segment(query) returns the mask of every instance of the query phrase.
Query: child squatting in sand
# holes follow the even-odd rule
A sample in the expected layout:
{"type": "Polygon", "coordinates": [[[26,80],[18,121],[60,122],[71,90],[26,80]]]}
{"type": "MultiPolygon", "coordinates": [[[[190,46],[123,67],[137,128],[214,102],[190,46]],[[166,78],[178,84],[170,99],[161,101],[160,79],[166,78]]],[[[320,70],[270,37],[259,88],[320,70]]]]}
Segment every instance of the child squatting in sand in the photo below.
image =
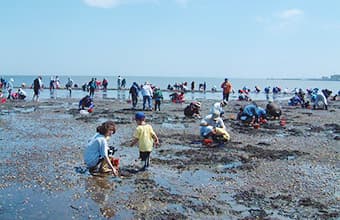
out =
{"type": "Polygon", "coordinates": [[[138,112],[135,114],[135,118],[137,125],[135,132],[133,136],[133,140],[131,141],[130,146],[131,147],[137,143],[138,143],[140,154],[139,158],[140,158],[142,163],[142,167],[141,169],[142,171],[146,170],[149,166],[150,159],[150,155],[152,151],[153,147],[154,144],[156,148],[159,144],[159,140],[153,129],[151,125],[147,124],[145,121],[145,114],[142,112],[138,112]]]}

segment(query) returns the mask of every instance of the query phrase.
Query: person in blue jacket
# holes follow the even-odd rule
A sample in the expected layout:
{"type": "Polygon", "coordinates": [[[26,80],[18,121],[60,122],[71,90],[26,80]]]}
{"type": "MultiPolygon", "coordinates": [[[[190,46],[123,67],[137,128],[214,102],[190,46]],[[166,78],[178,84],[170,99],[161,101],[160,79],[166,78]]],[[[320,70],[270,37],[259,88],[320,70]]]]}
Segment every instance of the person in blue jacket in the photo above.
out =
{"type": "Polygon", "coordinates": [[[88,95],[86,95],[86,96],[82,98],[79,102],[78,110],[84,110],[86,107],[89,111],[90,112],[94,107],[93,99],[88,95]]]}
{"type": "Polygon", "coordinates": [[[254,103],[252,104],[247,105],[243,108],[240,108],[240,111],[237,118],[243,122],[243,123],[251,125],[259,123],[259,119],[262,118],[266,118],[266,110],[260,107],[259,107],[254,103]]]}

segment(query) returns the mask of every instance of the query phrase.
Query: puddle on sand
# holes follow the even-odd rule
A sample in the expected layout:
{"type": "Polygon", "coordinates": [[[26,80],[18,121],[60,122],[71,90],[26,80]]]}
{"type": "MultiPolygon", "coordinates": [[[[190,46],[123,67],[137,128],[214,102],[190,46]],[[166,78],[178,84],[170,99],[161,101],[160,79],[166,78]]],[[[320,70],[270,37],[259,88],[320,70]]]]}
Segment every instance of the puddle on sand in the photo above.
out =
{"type": "Polygon", "coordinates": [[[283,138],[289,136],[287,134],[283,133],[278,133],[274,136],[278,137],[282,137],[283,138]]]}
{"type": "Polygon", "coordinates": [[[30,113],[35,111],[37,109],[34,107],[30,107],[32,108],[14,108],[14,111],[22,113],[30,113]]]}
{"type": "Polygon", "coordinates": [[[237,168],[243,165],[243,163],[239,161],[235,161],[225,164],[221,164],[217,166],[217,168],[226,169],[230,169],[237,168]]]}
{"type": "Polygon", "coordinates": [[[167,123],[162,123],[162,127],[164,128],[171,129],[185,129],[185,128],[184,124],[178,124],[180,123],[175,124],[167,123]]]}
{"type": "MultiPolygon", "coordinates": [[[[23,188],[19,185],[17,185],[9,188],[3,189],[0,195],[0,204],[1,206],[0,219],[23,219],[24,217],[28,219],[67,219],[71,216],[75,217],[73,210],[65,202],[65,198],[71,198],[70,193],[64,192],[59,192],[56,194],[48,192],[41,192],[41,189],[34,185],[32,189],[23,188]]],[[[70,201],[71,205],[73,203],[70,201]]]]}
{"type": "Polygon", "coordinates": [[[185,194],[189,194],[193,193],[193,189],[197,187],[201,187],[202,185],[221,184],[210,180],[216,175],[212,172],[204,170],[190,171],[184,171],[182,172],[174,171],[164,168],[161,173],[154,173],[154,179],[156,183],[163,187],[167,188],[172,193],[185,194]]]}
{"type": "MultiPolygon", "coordinates": [[[[105,219],[114,216],[120,219],[133,219],[133,212],[122,207],[118,207],[112,208],[111,205],[113,201],[109,192],[112,191],[112,187],[106,187],[98,184],[104,184],[97,181],[92,178],[88,178],[85,183],[85,188],[87,191],[87,196],[84,196],[84,188],[79,186],[79,191],[75,190],[54,192],[44,190],[36,185],[29,189],[18,184],[8,188],[2,189],[2,193],[0,195],[0,219],[83,219],[105,219]],[[88,182],[88,180],[93,180],[94,182],[88,182]]],[[[114,189],[119,199],[120,198],[127,199],[129,194],[123,191],[127,190],[131,194],[131,190],[124,188],[120,189],[118,187],[114,189]],[[123,193],[126,197],[121,197],[123,193]]]]}
{"type": "Polygon", "coordinates": [[[99,121],[97,122],[101,124],[102,123],[106,122],[108,119],[106,118],[101,118],[103,117],[100,118],[96,121],[99,121]]]}
{"type": "Polygon", "coordinates": [[[287,160],[292,160],[296,159],[296,156],[294,155],[288,155],[287,158],[287,160]]]}

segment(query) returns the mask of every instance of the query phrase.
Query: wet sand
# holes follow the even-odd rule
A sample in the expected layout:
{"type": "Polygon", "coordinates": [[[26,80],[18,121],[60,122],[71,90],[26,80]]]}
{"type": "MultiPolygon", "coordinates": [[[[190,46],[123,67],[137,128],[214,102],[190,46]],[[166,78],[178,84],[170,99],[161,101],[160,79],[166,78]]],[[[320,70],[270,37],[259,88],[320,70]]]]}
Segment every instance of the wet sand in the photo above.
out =
{"type": "MultiPolygon", "coordinates": [[[[125,145],[131,138],[136,125],[133,119],[135,112],[126,101],[102,99],[96,102],[95,111],[89,115],[80,115],[77,109],[78,99],[56,99],[37,103],[29,102],[9,102],[0,105],[0,168],[0,219],[202,219],[340,219],[340,141],[340,101],[330,101],[329,111],[304,109],[288,106],[283,102],[283,116],[287,122],[283,128],[277,120],[270,121],[258,129],[242,126],[235,119],[238,108],[246,102],[232,101],[226,106],[224,119],[232,140],[228,143],[212,147],[204,146],[199,135],[199,120],[184,118],[183,111],[185,104],[175,104],[165,101],[161,107],[162,112],[146,112],[147,122],[151,123],[160,139],[161,146],[153,151],[150,170],[136,173],[134,163],[138,156],[138,147],[129,148],[125,145]],[[82,155],[87,141],[94,133],[96,127],[109,118],[117,123],[118,131],[109,141],[119,149],[114,156],[120,157],[122,177],[102,176],[91,176],[85,169],[82,155]]],[[[206,115],[214,100],[202,100],[202,115],[206,115]]],[[[260,106],[264,106],[266,102],[257,102],[260,106]]]]}

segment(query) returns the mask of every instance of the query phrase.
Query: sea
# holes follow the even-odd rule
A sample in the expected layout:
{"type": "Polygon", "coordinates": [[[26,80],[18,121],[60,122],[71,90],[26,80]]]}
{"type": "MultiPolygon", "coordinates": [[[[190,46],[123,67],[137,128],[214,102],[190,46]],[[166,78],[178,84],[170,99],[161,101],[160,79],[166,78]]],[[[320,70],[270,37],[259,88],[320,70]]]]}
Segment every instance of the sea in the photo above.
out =
{"type": "MultiPolygon", "coordinates": [[[[334,94],[340,92],[340,81],[336,81],[301,79],[251,79],[229,78],[229,80],[232,84],[235,93],[231,95],[230,100],[238,99],[238,90],[246,87],[252,91],[249,95],[252,100],[264,100],[268,99],[288,100],[293,94],[295,89],[300,88],[304,90],[316,88],[332,90],[334,94]],[[284,91],[288,91],[287,93],[283,94],[267,96],[262,90],[266,87],[280,87],[284,91]],[[256,86],[262,89],[260,93],[255,93],[255,86],[256,86]]],[[[182,77],[162,76],[160,73],[160,76],[125,76],[121,75],[121,77],[126,79],[126,88],[129,88],[134,81],[141,85],[147,82],[163,90],[163,94],[165,101],[170,99],[169,95],[175,92],[167,90],[168,85],[172,86],[177,83],[187,82],[189,90],[193,80],[195,83],[195,92],[190,91],[185,94],[186,100],[200,100],[205,99],[222,100],[222,94],[220,86],[223,82],[225,78],[199,77],[182,77]],[[206,83],[206,92],[198,91],[199,84],[203,84],[206,83]],[[215,87],[217,91],[212,91],[215,87]]],[[[118,99],[122,100],[129,99],[129,94],[127,89],[123,90],[118,90],[117,87],[118,75],[103,76],[105,75],[97,76],[74,75],[74,76],[59,75],[58,77],[62,88],[64,87],[70,77],[73,81],[81,89],[73,89],[71,98],[81,98],[88,94],[86,91],[82,91],[81,86],[94,78],[101,81],[105,78],[108,80],[108,91],[103,93],[102,89],[95,93],[95,98],[112,99],[118,99]]],[[[33,97],[33,91],[30,87],[37,75],[2,75],[1,77],[7,80],[14,79],[13,86],[18,88],[24,83],[26,86],[25,90],[28,96],[28,100],[33,97]]],[[[60,89],[51,94],[49,89],[49,84],[51,77],[56,77],[49,75],[42,75],[42,79],[45,89],[41,92],[40,99],[61,98],[70,98],[68,91],[64,89],[60,89]]]]}

